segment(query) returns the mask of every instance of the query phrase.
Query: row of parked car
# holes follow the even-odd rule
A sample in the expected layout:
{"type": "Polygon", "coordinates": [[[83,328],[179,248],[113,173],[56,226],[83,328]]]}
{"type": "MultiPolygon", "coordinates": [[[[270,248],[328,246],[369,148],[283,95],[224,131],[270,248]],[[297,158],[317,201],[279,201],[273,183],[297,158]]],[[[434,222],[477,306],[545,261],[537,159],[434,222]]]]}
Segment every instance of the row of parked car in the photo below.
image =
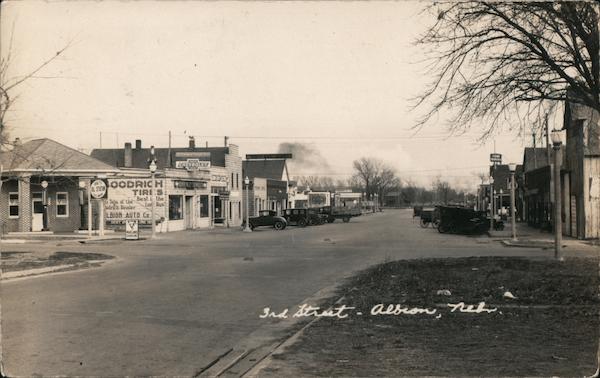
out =
{"type": "MultiPolygon", "coordinates": [[[[430,209],[425,209],[420,206],[413,207],[413,217],[420,217],[420,225],[424,228],[428,227],[430,224],[441,233],[472,234],[481,234],[487,232],[490,227],[490,220],[486,213],[482,211],[477,211],[471,208],[462,206],[444,206],[440,205],[430,209]]],[[[494,224],[495,230],[502,230],[504,226],[503,222],[498,220],[494,224]]]]}
{"type": "MultiPolygon", "coordinates": [[[[283,230],[289,225],[303,227],[317,225],[321,225],[325,223],[332,223],[337,219],[341,219],[345,223],[349,222],[351,217],[357,216],[361,214],[360,209],[334,208],[330,206],[315,208],[307,208],[287,209],[283,211],[282,215],[278,215],[274,210],[262,210],[258,212],[258,216],[249,217],[249,225],[251,229],[258,227],[272,227],[277,230],[283,230]]],[[[245,229],[245,220],[241,227],[245,229]]]]}

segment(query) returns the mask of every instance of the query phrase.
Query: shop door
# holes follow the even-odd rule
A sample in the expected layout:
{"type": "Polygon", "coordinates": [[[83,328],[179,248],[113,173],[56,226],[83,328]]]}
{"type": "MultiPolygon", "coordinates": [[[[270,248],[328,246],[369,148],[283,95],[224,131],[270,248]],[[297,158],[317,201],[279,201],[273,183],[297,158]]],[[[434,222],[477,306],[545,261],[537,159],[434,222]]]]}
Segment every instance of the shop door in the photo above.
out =
{"type": "Polygon", "coordinates": [[[43,223],[44,213],[44,209],[42,196],[42,192],[33,192],[32,195],[32,231],[36,232],[37,231],[42,231],[44,226],[43,223]]]}
{"type": "Polygon", "coordinates": [[[194,226],[193,202],[193,197],[191,196],[185,196],[185,213],[184,217],[186,225],[186,229],[192,229],[194,226]]]}

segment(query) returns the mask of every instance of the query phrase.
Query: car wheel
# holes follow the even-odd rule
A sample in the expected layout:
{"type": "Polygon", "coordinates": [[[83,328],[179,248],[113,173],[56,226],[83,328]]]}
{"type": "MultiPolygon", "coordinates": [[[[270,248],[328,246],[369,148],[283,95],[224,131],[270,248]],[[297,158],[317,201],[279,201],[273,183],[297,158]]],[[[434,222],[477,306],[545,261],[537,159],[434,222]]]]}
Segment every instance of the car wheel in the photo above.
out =
{"type": "Polygon", "coordinates": [[[424,228],[427,228],[429,224],[429,221],[422,219],[420,221],[420,226],[424,228]]]}
{"type": "Polygon", "coordinates": [[[274,228],[277,230],[282,230],[286,227],[285,226],[282,221],[277,221],[276,223],[275,221],[274,228]]]}
{"type": "Polygon", "coordinates": [[[335,218],[328,218],[327,221],[329,223],[333,223],[335,220],[335,218]]]}
{"type": "Polygon", "coordinates": [[[297,223],[298,226],[301,227],[306,227],[307,224],[305,219],[300,219],[297,223]]]}

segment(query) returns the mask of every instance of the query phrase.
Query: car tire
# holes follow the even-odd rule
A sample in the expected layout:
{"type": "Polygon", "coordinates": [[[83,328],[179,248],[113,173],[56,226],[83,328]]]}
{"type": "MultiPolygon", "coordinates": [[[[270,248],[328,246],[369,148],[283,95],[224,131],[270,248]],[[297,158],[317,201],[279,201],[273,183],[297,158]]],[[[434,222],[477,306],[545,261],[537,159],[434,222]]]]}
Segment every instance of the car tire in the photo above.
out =
{"type": "Polygon", "coordinates": [[[329,223],[334,223],[335,219],[336,218],[328,218],[327,221],[329,223]]]}
{"type": "Polygon", "coordinates": [[[277,230],[283,230],[285,227],[284,223],[280,221],[278,221],[274,223],[274,228],[277,230]]]}
{"type": "Polygon", "coordinates": [[[297,223],[298,226],[301,227],[306,227],[307,225],[306,220],[304,219],[300,219],[297,223]]]}

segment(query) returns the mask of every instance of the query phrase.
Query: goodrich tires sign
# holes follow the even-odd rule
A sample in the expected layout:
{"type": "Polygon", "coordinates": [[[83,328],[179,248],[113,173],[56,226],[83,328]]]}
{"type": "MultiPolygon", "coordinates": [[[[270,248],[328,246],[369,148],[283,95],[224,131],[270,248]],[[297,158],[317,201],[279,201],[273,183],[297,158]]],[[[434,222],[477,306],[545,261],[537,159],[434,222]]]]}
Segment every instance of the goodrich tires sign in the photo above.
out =
{"type": "Polygon", "coordinates": [[[165,217],[166,211],[165,180],[159,179],[155,179],[155,185],[152,185],[152,179],[108,179],[108,186],[106,208],[106,215],[107,221],[114,223],[123,223],[127,220],[137,220],[143,223],[151,223],[152,216],[151,212],[152,202],[152,196],[155,195],[155,219],[159,219],[165,217]]]}

